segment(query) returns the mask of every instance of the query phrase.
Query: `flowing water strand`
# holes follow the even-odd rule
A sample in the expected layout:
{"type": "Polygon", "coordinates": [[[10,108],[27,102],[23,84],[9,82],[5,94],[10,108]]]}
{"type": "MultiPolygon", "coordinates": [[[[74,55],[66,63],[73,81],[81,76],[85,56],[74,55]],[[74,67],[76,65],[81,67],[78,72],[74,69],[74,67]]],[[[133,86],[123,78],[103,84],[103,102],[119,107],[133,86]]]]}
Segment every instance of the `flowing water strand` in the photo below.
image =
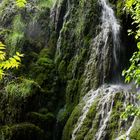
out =
{"type": "Polygon", "coordinates": [[[82,114],[79,118],[77,122],[76,127],[73,132],[72,135],[72,140],[75,140],[76,136],[76,135],[78,131],[81,127],[83,123],[83,122],[85,119],[88,112],[94,101],[97,97],[98,95],[99,97],[99,90],[94,91],[92,90],[90,91],[89,92],[83,99],[83,100],[85,103],[85,105],[82,110],[82,114]]]}
{"type": "Polygon", "coordinates": [[[109,33],[111,30],[113,41],[113,55],[115,62],[115,64],[118,64],[118,59],[120,58],[117,58],[117,50],[120,50],[120,40],[119,36],[120,32],[120,26],[114,14],[114,12],[110,5],[109,4],[107,0],[99,0],[99,2],[102,7],[102,16],[101,18],[102,22],[102,26],[101,27],[103,31],[103,38],[105,41],[107,37],[108,38],[109,33]]]}
{"type": "Polygon", "coordinates": [[[113,91],[109,91],[109,93],[104,96],[100,102],[102,107],[100,111],[99,112],[101,115],[101,119],[99,128],[97,134],[96,132],[96,136],[95,136],[97,140],[100,140],[103,135],[103,133],[104,133],[107,126],[107,124],[110,118],[110,114],[111,116],[114,101],[114,97],[115,93],[112,92],[115,90],[110,89],[113,91]]]}
{"type": "Polygon", "coordinates": [[[103,85],[103,86],[94,91],[92,90],[87,93],[83,98],[82,103],[82,105],[84,101],[85,106],[84,104],[81,115],[78,120],[72,133],[72,139],[70,140],[75,140],[76,138],[76,136],[82,126],[85,119],[90,109],[95,101],[99,96],[100,100],[100,102],[99,100],[97,111],[98,109],[98,115],[102,116],[101,117],[101,118],[98,131],[97,132],[95,138],[96,136],[96,140],[100,140],[101,137],[103,137],[105,131],[108,124],[109,118],[110,120],[110,114],[111,116],[114,100],[114,98],[117,92],[121,92],[124,88],[123,86],[117,85],[103,85]]]}

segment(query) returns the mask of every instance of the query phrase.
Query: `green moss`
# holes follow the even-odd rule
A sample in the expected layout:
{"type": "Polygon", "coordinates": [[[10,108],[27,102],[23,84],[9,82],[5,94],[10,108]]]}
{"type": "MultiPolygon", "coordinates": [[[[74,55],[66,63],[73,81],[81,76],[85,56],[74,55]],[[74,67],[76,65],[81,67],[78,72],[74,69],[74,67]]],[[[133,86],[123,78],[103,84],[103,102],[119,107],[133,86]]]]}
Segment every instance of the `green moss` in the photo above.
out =
{"type": "Polygon", "coordinates": [[[125,2],[121,0],[117,0],[117,15],[120,19],[124,14],[124,9],[123,11],[124,7],[124,4],[125,2]]]}
{"type": "Polygon", "coordinates": [[[1,97],[1,104],[0,109],[3,113],[4,111],[4,119],[1,119],[2,123],[10,124],[13,123],[18,122],[21,120],[25,120],[25,114],[29,111],[34,110],[38,110],[38,108],[40,108],[42,101],[43,103],[44,97],[44,93],[38,84],[32,80],[24,79],[19,79],[14,81],[13,81],[6,86],[5,88],[5,92],[1,94],[0,99],[1,97]],[[6,107],[5,105],[6,102],[6,107]],[[4,101],[4,105],[3,103],[4,101]]]}
{"type": "Polygon", "coordinates": [[[52,58],[52,53],[53,53],[51,49],[49,48],[45,48],[43,49],[42,49],[40,53],[36,62],[34,63],[33,64],[30,68],[30,74],[31,78],[35,79],[35,80],[40,86],[45,82],[43,81],[47,82],[48,86],[50,82],[54,80],[53,79],[55,76],[55,67],[54,62],[52,58]]]}
{"type": "Polygon", "coordinates": [[[54,4],[56,1],[57,0],[39,0],[38,3],[38,7],[40,8],[44,8],[48,7],[51,8],[54,4]]]}
{"type": "Polygon", "coordinates": [[[59,73],[61,78],[64,79],[66,79],[66,72],[67,66],[66,65],[66,61],[62,60],[59,65],[58,70],[59,73]]]}
{"type": "Polygon", "coordinates": [[[10,126],[6,125],[8,126],[4,126],[0,128],[0,139],[3,140],[46,140],[46,137],[44,132],[38,127],[32,124],[28,123],[23,123],[21,124],[17,124],[10,126]]]}
{"type": "Polygon", "coordinates": [[[66,89],[66,102],[68,105],[72,104],[70,105],[75,104],[79,101],[77,93],[78,89],[78,80],[73,80],[75,79],[68,81],[68,85],[66,89]]]}
{"type": "Polygon", "coordinates": [[[75,125],[80,115],[81,111],[81,107],[79,106],[75,107],[75,109],[73,111],[66,124],[63,131],[62,140],[71,140],[71,135],[75,125]]]}
{"type": "MultiPolygon", "coordinates": [[[[94,137],[95,132],[96,133],[98,126],[97,128],[98,124],[98,121],[96,114],[98,102],[100,100],[96,99],[93,104],[89,110],[85,119],[83,122],[83,123],[81,127],[77,133],[76,136],[76,140],[81,140],[85,139],[87,140],[94,137]]],[[[65,140],[70,140],[71,138],[72,133],[79,118],[80,117],[83,105],[84,104],[79,104],[81,105],[76,106],[68,120],[66,124],[63,132],[63,136],[62,139],[65,140]]]]}
{"type": "Polygon", "coordinates": [[[19,14],[20,15],[16,15],[13,19],[12,28],[11,33],[7,36],[6,40],[6,44],[7,44],[10,50],[10,54],[14,54],[18,49],[19,51],[19,48],[16,48],[23,45],[24,41],[24,36],[25,24],[22,19],[21,15],[19,14]]]}
{"type": "Polygon", "coordinates": [[[119,132],[121,132],[122,134],[122,130],[120,130],[120,125],[119,123],[121,118],[120,117],[123,111],[124,111],[123,106],[124,93],[120,92],[119,92],[115,94],[114,100],[114,104],[112,112],[110,117],[108,126],[107,135],[108,138],[112,139],[116,138],[119,132]]]}
{"type": "Polygon", "coordinates": [[[52,63],[53,65],[53,63],[52,59],[48,58],[42,58],[44,57],[40,58],[39,58],[37,62],[38,65],[42,66],[46,66],[47,67],[51,65],[52,63]]]}
{"type": "Polygon", "coordinates": [[[44,130],[48,130],[47,131],[51,128],[52,128],[52,127],[54,123],[55,118],[53,114],[51,113],[43,114],[35,112],[30,112],[29,114],[28,112],[27,119],[28,121],[36,125],[37,126],[38,126],[44,130]]]}
{"type": "Polygon", "coordinates": [[[39,108],[39,113],[43,114],[47,114],[48,113],[48,109],[46,108],[41,108],[40,110],[39,108]]]}
{"type": "Polygon", "coordinates": [[[78,132],[76,136],[76,140],[81,140],[85,139],[88,140],[89,138],[93,138],[93,137],[95,134],[97,130],[97,128],[95,124],[96,123],[98,123],[94,120],[96,115],[97,110],[96,109],[98,108],[96,108],[98,104],[98,100],[99,99],[95,100],[92,106],[89,110],[89,111],[82,125],[82,126],[78,132]],[[92,133],[90,133],[90,131],[92,127],[94,127],[92,133]]]}
{"type": "Polygon", "coordinates": [[[53,55],[53,51],[51,47],[51,46],[47,48],[43,48],[40,52],[38,58],[50,58],[51,59],[53,55]]]}
{"type": "Polygon", "coordinates": [[[40,88],[38,84],[32,80],[26,79],[22,79],[18,81],[14,81],[7,85],[5,88],[6,91],[9,96],[13,96],[23,98],[25,98],[32,95],[33,94],[40,90],[40,88]]]}
{"type": "Polygon", "coordinates": [[[134,126],[131,130],[130,135],[130,139],[133,140],[139,140],[140,138],[140,124],[139,126],[140,122],[140,118],[137,118],[135,122],[134,126]]]}

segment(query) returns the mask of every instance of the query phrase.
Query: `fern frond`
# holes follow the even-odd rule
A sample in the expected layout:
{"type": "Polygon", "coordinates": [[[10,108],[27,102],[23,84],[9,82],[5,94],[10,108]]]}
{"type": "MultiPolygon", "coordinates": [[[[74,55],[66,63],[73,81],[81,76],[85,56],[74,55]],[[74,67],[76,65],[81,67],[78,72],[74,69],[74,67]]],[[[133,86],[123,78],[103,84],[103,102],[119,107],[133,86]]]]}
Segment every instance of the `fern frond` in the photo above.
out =
{"type": "Polygon", "coordinates": [[[12,57],[11,57],[8,59],[6,59],[6,52],[3,51],[6,49],[4,44],[1,42],[0,43],[0,81],[2,78],[5,74],[4,74],[6,70],[10,69],[17,68],[20,66],[21,62],[21,58],[19,58],[24,56],[25,55],[18,53],[20,52],[16,52],[16,54],[12,57]]]}

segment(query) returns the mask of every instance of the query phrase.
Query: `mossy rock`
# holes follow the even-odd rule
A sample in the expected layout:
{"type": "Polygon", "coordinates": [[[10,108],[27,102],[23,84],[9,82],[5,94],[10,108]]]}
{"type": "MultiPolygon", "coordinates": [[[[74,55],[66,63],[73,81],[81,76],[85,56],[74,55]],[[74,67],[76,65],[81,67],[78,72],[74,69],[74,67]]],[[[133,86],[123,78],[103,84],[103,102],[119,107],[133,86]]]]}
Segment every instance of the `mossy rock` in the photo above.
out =
{"type": "Polygon", "coordinates": [[[4,116],[3,123],[11,123],[18,122],[25,119],[25,114],[28,112],[32,111],[37,110],[41,107],[41,103],[44,102],[44,98],[45,94],[44,93],[38,84],[32,80],[27,79],[23,79],[21,78],[8,84],[5,88],[5,92],[2,93],[0,97],[1,101],[0,101],[2,105],[0,107],[1,112],[4,112],[4,116]]]}
{"type": "Polygon", "coordinates": [[[132,129],[131,128],[130,136],[129,136],[131,140],[140,140],[140,118],[137,118],[134,125],[132,129]]]}
{"type": "Polygon", "coordinates": [[[67,65],[65,60],[62,60],[59,65],[58,67],[58,71],[60,76],[62,80],[66,80],[67,76],[66,78],[67,66],[67,65]]]}
{"type": "Polygon", "coordinates": [[[86,139],[86,140],[90,138],[92,139],[95,134],[97,130],[97,126],[94,124],[98,123],[98,120],[95,119],[96,114],[97,110],[96,109],[98,108],[96,108],[98,104],[98,98],[93,104],[91,108],[90,108],[88,113],[84,121],[83,122],[82,126],[79,131],[76,135],[76,140],[82,140],[86,139]],[[93,125],[93,127],[94,127],[92,131],[92,133],[90,133],[90,131],[93,125]]]}
{"type": "Polygon", "coordinates": [[[68,120],[63,130],[62,140],[70,140],[71,139],[71,135],[77,121],[81,113],[81,106],[76,106],[68,120]]]}
{"type": "Polygon", "coordinates": [[[34,81],[32,80],[19,78],[19,81],[13,81],[8,84],[5,88],[6,91],[9,96],[13,96],[21,98],[25,98],[33,95],[39,92],[40,90],[41,92],[41,87],[34,81]]]}
{"type": "Polygon", "coordinates": [[[46,137],[44,131],[38,127],[33,124],[27,123],[22,123],[20,124],[16,124],[11,126],[5,125],[7,126],[2,126],[0,129],[0,139],[3,140],[46,140],[46,137]]]}
{"type": "Polygon", "coordinates": [[[48,48],[43,48],[40,52],[38,58],[43,58],[41,57],[46,58],[50,58],[51,59],[53,55],[53,51],[51,47],[46,47],[48,48]]]}
{"type": "Polygon", "coordinates": [[[51,127],[53,130],[53,128],[55,120],[55,116],[51,113],[43,114],[36,112],[31,112],[27,114],[27,120],[32,123],[38,126],[44,130],[48,131],[51,127]]]}
{"type": "Polygon", "coordinates": [[[72,79],[74,80],[69,80],[68,83],[66,90],[66,103],[69,105],[73,105],[71,104],[77,105],[75,104],[79,102],[77,101],[79,101],[77,92],[78,90],[78,82],[80,81],[76,80],[72,79]]]}
{"type": "Polygon", "coordinates": [[[40,58],[39,59],[37,62],[38,65],[43,66],[48,68],[48,67],[52,68],[53,66],[53,61],[52,60],[48,58],[42,58],[44,57],[40,58]]]}
{"type": "Polygon", "coordinates": [[[40,108],[38,112],[42,114],[47,114],[48,113],[48,109],[46,108],[41,108],[41,110],[40,108]]]}

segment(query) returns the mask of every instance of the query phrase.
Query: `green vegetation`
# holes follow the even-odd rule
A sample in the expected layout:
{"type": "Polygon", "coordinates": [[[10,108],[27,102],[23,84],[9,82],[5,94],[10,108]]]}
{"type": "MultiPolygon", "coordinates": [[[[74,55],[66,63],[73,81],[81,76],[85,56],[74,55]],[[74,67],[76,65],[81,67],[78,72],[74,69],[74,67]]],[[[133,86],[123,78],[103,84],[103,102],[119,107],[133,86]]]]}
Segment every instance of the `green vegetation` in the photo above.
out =
{"type": "Polygon", "coordinates": [[[16,5],[20,8],[24,8],[27,2],[25,1],[27,0],[16,0],[16,5]]]}
{"type": "Polygon", "coordinates": [[[35,94],[36,90],[38,91],[40,88],[38,84],[32,80],[24,79],[20,78],[16,81],[11,81],[5,88],[6,92],[11,96],[17,97],[21,98],[26,99],[26,97],[31,96],[31,94],[35,94]]]}
{"type": "MultiPolygon", "coordinates": [[[[98,48],[95,44],[94,39],[100,32],[101,7],[97,0],[31,0],[3,0],[0,4],[0,40],[3,42],[0,42],[0,78],[4,78],[0,82],[0,140],[50,140],[54,139],[61,140],[70,140],[73,131],[81,114],[84,104],[80,102],[84,95],[91,89],[96,90],[102,83],[103,75],[106,79],[105,84],[108,79],[112,79],[111,75],[113,59],[112,58],[112,44],[111,33],[107,42],[107,53],[103,56],[102,40],[98,48]],[[12,70],[17,67],[22,66],[16,70],[12,70]],[[17,53],[20,52],[24,53],[24,58],[23,54],[17,53]],[[89,61],[90,57],[93,60],[89,61]]],[[[139,111],[135,106],[129,105],[125,110],[123,102],[126,100],[123,90],[113,96],[107,105],[105,104],[104,110],[110,106],[113,100],[113,105],[112,112],[107,123],[105,135],[105,139],[110,140],[115,139],[117,135],[123,134],[131,124],[132,119],[135,115],[139,118],[139,111]]],[[[134,53],[134,54],[130,61],[131,67],[122,74],[126,76],[126,82],[130,82],[131,80],[135,80],[137,85],[140,83],[140,68],[139,63],[140,59],[139,22],[138,1],[126,0],[126,10],[132,17],[134,21],[134,28],[128,32],[136,37],[136,41],[138,45],[138,51],[134,53]]],[[[99,128],[102,117],[100,110],[102,106],[101,96],[100,98],[94,100],[88,113],[76,135],[76,140],[90,140],[94,138],[99,128]]],[[[125,25],[125,12],[123,9],[124,1],[120,0],[108,0],[113,8],[121,23],[125,25]]],[[[139,133],[139,126],[131,132],[131,138],[137,140],[136,132],[139,133]]],[[[131,99],[128,99],[127,104],[129,104],[131,99]]],[[[108,93],[107,89],[104,94],[108,93]]]]}
{"type": "Polygon", "coordinates": [[[21,54],[17,52],[16,51],[16,55],[14,55],[14,56],[7,59],[6,56],[7,58],[5,50],[6,49],[4,44],[1,42],[0,43],[0,79],[2,79],[5,74],[5,71],[10,70],[8,69],[18,68],[20,64],[21,60],[21,57],[23,57],[23,54],[21,54]]]}
{"type": "MultiPolygon", "coordinates": [[[[122,75],[125,76],[125,82],[127,83],[131,83],[129,82],[134,81],[137,88],[140,84],[140,1],[138,0],[126,0],[125,4],[126,12],[131,15],[131,17],[133,20],[132,24],[132,28],[128,30],[128,35],[132,35],[135,36],[135,39],[137,43],[137,51],[133,53],[133,55],[130,60],[130,67],[122,72],[122,75]]],[[[125,110],[126,111],[122,113],[121,118],[125,120],[126,120],[130,117],[139,116],[140,114],[140,112],[139,107],[137,107],[133,105],[128,105],[125,110]]]]}
{"type": "Polygon", "coordinates": [[[0,139],[3,140],[33,140],[31,139],[38,140],[46,140],[45,134],[44,134],[43,130],[33,124],[27,123],[20,123],[22,124],[9,125],[9,126],[7,125],[0,128],[0,139]]]}
{"type": "Polygon", "coordinates": [[[82,107],[79,106],[75,107],[75,109],[73,111],[66,124],[63,132],[62,140],[70,140],[71,136],[72,133],[76,123],[81,113],[81,108],[82,107]]]}
{"type": "Polygon", "coordinates": [[[134,125],[136,127],[133,127],[130,133],[130,139],[134,140],[132,139],[136,140],[139,140],[140,138],[140,128],[139,124],[140,122],[140,118],[137,118],[134,125]]]}
{"type": "Polygon", "coordinates": [[[49,7],[50,9],[52,7],[56,0],[39,0],[38,3],[38,7],[41,8],[49,7]]]}
{"type": "Polygon", "coordinates": [[[129,117],[139,116],[140,114],[140,112],[138,108],[133,105],[128,105],[125,110],[126,111],[121,114],[121,118],[126,121],[127,121],[129,117]]]}
{"type": "Polygon", "coordinates": [[[132,80],[134,80],[137,87],[140,85],[140,11],[139,13],[140,5],[140,1],[138,0],[126,0],[126,4],[125,7],[127,12],[130,13],[133,20],[132,25],[135,25],[135,28],[133,29],[129,29],[128,32],[130,36],[130,34],[134,35],[137,42],[137,47],[138,51],[134,53],[131,59],[130,60],[130,66],[128,70],[124,70],[122,74],[123,75],[125,75],[125,82],[129,83],[132,80]]]}
{"type": "Polygon", "coordinates": [[[12,54],[14,54],[16,50],[20,50],[22,49],[18,47],[23,45],[23,41],[25,36],[24,35],[25,27],[26,27],[21,16],[21,14],[18,14],[14,16],[12,23],[12,29],[8,35],[7,34],[6,41],[7,45],[8,43],[8,47],[10,54],[14,55],[12,54]]]}

